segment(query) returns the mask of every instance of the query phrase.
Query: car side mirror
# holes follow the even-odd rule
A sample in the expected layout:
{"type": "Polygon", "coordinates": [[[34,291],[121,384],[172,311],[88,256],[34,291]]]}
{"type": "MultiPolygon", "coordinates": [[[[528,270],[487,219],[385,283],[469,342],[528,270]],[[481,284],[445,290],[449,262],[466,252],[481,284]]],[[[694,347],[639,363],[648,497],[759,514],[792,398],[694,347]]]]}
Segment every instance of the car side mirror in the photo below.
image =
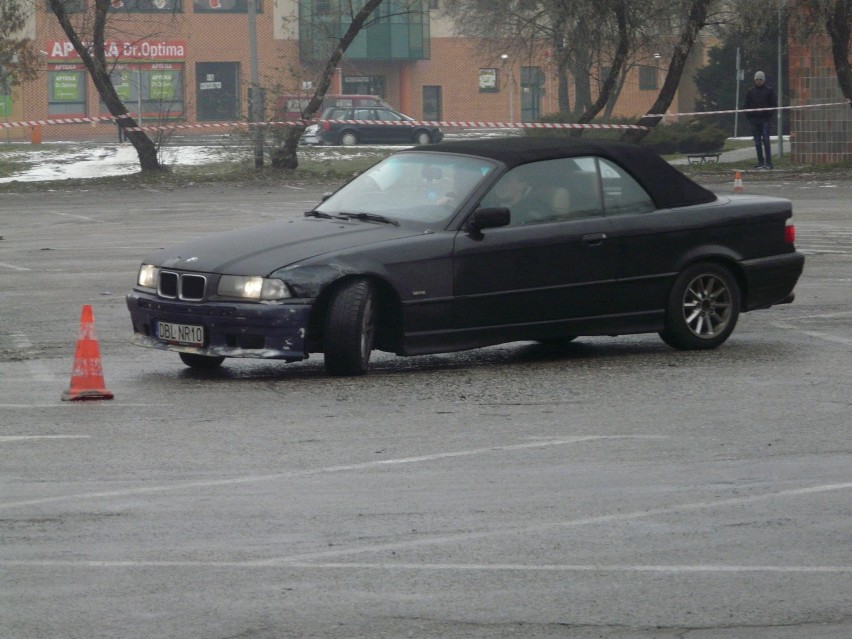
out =
{"type": "Polygon", "coordinates": [[[478,231],[488,228],[495,228],[509,225],[510,221],[510,210],[506,207],[488,207],[476,209],[471,216],[468,225],[471,230],[478,231]]]}

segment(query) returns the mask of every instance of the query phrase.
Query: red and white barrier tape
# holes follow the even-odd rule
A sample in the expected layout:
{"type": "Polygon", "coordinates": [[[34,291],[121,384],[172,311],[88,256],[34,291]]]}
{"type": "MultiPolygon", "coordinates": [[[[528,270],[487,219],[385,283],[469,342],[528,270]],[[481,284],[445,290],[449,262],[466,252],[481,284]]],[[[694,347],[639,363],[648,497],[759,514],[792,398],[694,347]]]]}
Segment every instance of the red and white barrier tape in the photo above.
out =
{"type": "Polygon", "coordinates": [[[693,116],[714,115],[740,113],[747,113],[760,111],[764,112],[769,111],[801,109],[815,108],[832,106],[849,105],[851,101],[847,100],[842,102],[826,103],[803,105],[791,105],[773,108],[741,109],[736,109],[713,111],[689,112],[658,114],[648,114],[642,117],[664,117],[693,116]]]}
{"type": "MultiPolygon", "coordinates": [[[[337,123],[350,124],[376,124],[398,126],[425,126],[479,128],[521,128],[544,129],[646,129],[647,127],[634,125],[553,123],[466,121],[429,121],[411,120],[407,121],[365,120],[333,120],[337,123]]],[[[78,117],[59,119],[55,118],[14,122],[0,122],[0,128],[28,127],[46,125],[92,123],[124,119],[129,119],[133,116],[124,115],[120,116],[78,117]]],[[[168,124],[169,125],[124,127],[126,131],[192,129],[244,127],[253,125],[248,122],[222,122],[224,123],[168,124]]],[[[294,121],[274,121],[257,123],[261,126],[295,126],[301,124],[308,125],[323,122],[323,120],[296,120],[294,121]]]]}
{"type": "MultiPolygon", "coordinates": [[[[650,128],[645,126],[624,124],[592,124],[521,122],[462,121],[427,121],[413,120],[407,121],[335,120],[334,122],[348,124],[373,124],[407,126],[426,126],[497,129],[504,128],[539,129],[595,129],[644,130],[650,128]]],[[[133,118],[129,115],[115,116],[55,118],[9,122],[0,122],[0,129],[68,124],[78,124],[106,122],[133,118]]],[[[223,122],[221,123],[174,124],[150,126],[123,127],[125,131],[200,129],[217,129],[252,126],[250,122],[223,122]]],[[[768,109],[733,109],[729,110],[656,114],[648,114],[641,117],[656,117],[699,116],[764,111],[768,109]]],[[[257,125],[265,127],[307,125],[323,122],[322,120],[297,120],[262,122],[257,125]]],[[[849,101],[840,102],[779,107],[781,110],[814,108],[847,105],[849,101]]]]}

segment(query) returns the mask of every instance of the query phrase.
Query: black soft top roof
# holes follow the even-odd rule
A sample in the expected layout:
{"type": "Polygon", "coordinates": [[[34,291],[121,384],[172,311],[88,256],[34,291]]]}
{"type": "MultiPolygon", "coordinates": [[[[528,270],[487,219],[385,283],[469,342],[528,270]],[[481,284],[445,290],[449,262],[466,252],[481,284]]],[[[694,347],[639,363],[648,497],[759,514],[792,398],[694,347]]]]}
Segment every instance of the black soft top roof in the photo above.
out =
{"type": "Polygon", "coordinates": [[[619,165],[633,175],[649,194],[658,208],[678,207],[711,202],[716,200],[715,194],[697,184],[673,167],[650,148],[639,145],[607,140],[594,140],[579,138],[547,137],[508,137],[481,140],[455,141],[419,147],[416,151],[455,153],[486,157],[503,163],[510,168],[535,161],[591,155],[603,157],[619,165]]]}

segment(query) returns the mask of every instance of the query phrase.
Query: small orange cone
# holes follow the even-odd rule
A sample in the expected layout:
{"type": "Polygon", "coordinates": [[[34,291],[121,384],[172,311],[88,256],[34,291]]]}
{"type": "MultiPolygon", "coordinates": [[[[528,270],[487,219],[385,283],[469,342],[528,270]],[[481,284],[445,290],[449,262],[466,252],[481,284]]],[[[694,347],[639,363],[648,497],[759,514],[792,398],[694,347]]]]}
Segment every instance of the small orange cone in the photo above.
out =
{"type": "Polygon", "coordinates": [[[62,393],[62,400],[70,401],[79,400],[112,399],[113,393],[105,389],[103,373],[98,344],[95,334],[92,306],[84,305],[82,309],[81,320],[71,380],[70,388],[62,393]]]}
{"type": "Polygon", "coordinates": [[[735,171],[734,182],[734,192],[742,192],[743,190],[742,176],[740,171],[735,171]]]}

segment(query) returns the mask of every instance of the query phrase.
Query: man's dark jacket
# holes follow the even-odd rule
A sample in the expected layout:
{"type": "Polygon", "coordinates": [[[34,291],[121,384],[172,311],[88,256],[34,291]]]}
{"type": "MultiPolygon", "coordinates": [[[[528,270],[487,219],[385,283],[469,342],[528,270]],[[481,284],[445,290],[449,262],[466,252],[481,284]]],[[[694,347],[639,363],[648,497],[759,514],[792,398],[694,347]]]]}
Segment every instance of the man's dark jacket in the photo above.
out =
{"type": "MultiPolygon", "coordinates": [[[[763,86],[754,86],[748,90],[743,107],[743,109],[762,109],[760,108],[772,109],[776,109],[776,100],[774,92],[771,87],[764,84],[763,86]]],[[[765,122],[771,119],[773,112],[772,110],[749,112],[745,114],[747,118],[751,122],[765,122]]]]}

